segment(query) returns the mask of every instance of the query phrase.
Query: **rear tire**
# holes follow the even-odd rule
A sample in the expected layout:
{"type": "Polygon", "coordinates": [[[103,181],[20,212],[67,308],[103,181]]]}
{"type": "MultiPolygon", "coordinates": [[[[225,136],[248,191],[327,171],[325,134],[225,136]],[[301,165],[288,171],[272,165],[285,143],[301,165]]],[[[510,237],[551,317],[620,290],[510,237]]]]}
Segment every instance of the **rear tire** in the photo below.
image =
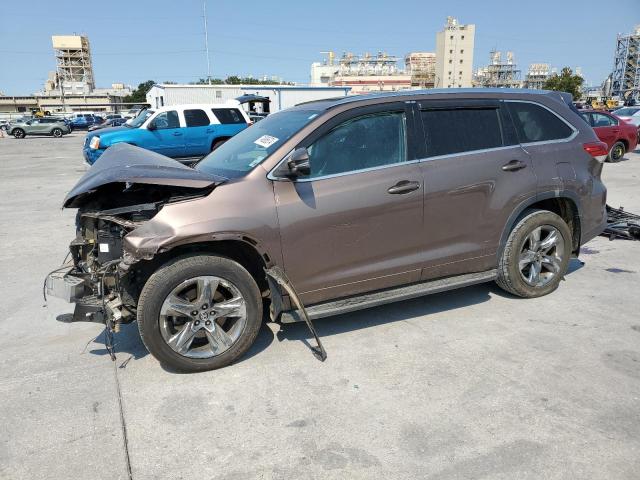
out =
{"type": "Polygon", "coordinates": [[[246,352],[254,342],[262,322],[262,300],[258,286],[247,270],[235,261],[223,257],[204,255],[196,255],[177,259],[160,268],[147,281],[140,295],[137,310],[138,327],[142,341],[152,355],[162,363],[178,371],[197,372],[215,369],[229,365],[246,352]],[[214,299],[214,295],[220,295],[218,284],[228,292],[232,291],[231,298],[241,297],[244,302],[242,313],[221,315],[225,308],[224,303],[231,300],[214,299]],[[212,319],[222,324],[217,327],[226,326],[221,333],[228,334],[223,347],[218,349],[205,330],[204,323],[212,319]],[[218,281],[207,305],[199,303],[203,283],[218,281]],[[189,324],[196,333],[185,348],[179,339],[172,343],[173,337],[180,336],[189,324]],[[182,285],[195,285],[193,294],[178,294],[182,285]],[[166,309],[169,300],[187,313],[183,315],[174,315],[175,308],[166,309]],[[234,317],[243,318],[236,328],[234,317]]]}
{"type": "Polygon", "coordinates": [[[621,160],[624,156],[626,152],[626,148],[623,142],[617,141],[612,147],[609,152],[608,159],[611,162],[617,162],[621,160]]]}
{"type": "Polygon", "coordinates": [[[21,139],[25,137],[25,132],[23,129],[17,128],[18,129],[14,129],[12,133],[15,138],[17,139],[21,139]]]}
{"type": "Polygon", "coordinates": [[[504,290],[514,295],[525,298],[532,298],[542,296],[552,292],[556,289],[567,271],[571,254],[572,244],[572,235],[566,222],[557,214],[544,210],[527,210],[516,224],[510,233],[499,261],[497,284],[504,290]]]}
{"type": "Polygon", "coordinates": [[[63,135],[63,133],[61,129],[60,128],[56,128],[52,130],[52,135],[56,138],[61,138],[63,135]]]}

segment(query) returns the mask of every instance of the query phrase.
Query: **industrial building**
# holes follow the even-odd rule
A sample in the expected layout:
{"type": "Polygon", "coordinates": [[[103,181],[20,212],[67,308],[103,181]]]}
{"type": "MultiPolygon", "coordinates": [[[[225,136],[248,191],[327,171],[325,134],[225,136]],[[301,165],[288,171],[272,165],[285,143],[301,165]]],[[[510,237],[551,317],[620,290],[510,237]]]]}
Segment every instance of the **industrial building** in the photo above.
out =
{"type": "Polygon", "coordinates": [[[473,58],[475,35],[475,25],[471,24],[463,25],[458,23],[457,19],[453,17],[448,17],[444,30],[436,34],[436,43],[435,86],[439,88],[465,88],[472,87],[473,73],[473,58]]]}
{"type": "Polygon", "coordinates": [[[84,35],[55,35],[51,37],[56,61],[56,71],[50,72],[42,90],[30,96],[0,96],[0,113],[30,113],[36,110],[48,111],[54,113],[77,112],[116,112],[126,109],[122,99],[131,93],[131,88],[123,83],[113,83],[110,88],[96,88],[92,62],[90,45],[88,37],[84,35]]]}
{"type": "Polygon", "coordinates": [[[617,36],[616,45],[611,83],[611,95],[616,96],[626,101],[633,100],[640,103],[640,25],[637,25],[633,33],[617,36]]]}
{"type": "Polygon", "coordinates": [[[95,84],[89,39],[84,35],[53,35],[52,44],[55,53],[56,63],[56,70],[55,75],[49,77],[45,86],[45,91],[62,90],[63,95],[84,94],[90,94],[95,88],[95,84]]]}
{"type": "Polygon", "coordinates": [[[412,83],[410,74],[398,68],[399,58],[380,51],[375,55],[367,53],[360,56],[347,51],[338,59],[333,51],[322,52],[328,56],[324,61],[311,63],[310,86],[332,86],[349,88],[352,94],[363,94],[375,91],[391,90],[392,91],[411,88],[412,83]]]}
{"type": "Polygon", "coordinates": [[[435,86],[436,53],[431,52],[411,52],[405,56],[405,70],[407,74],[411,75],[411,85],[421,88],[431,88],[435,86]]]}
{"type": "Polygon", "coordinates": [[[533,89],[543,89],[545,84],[551,76],[552,72],[550,65],[546,63],[535,63],[530,65],[523,84],[524,88],[533,89]]]}
{"type": "Polygon", "coordinates": [[[314,86],[267,85],[210,85],[172,84],[157,84],[150,89],[146,96],[147,102],[154,108],[171,105],[195,103],[222,103],[246,94],[253,94],[270,98],[270,111],[275,112],[308,101],[339,97],[349,95],[350,87],[314,86]]]}
{"type": "Polygon", "coordinates": [[[521,72],[517,67],[514,58],[513,52],[507,52],[504,60],[500,51],[492,50],[490,53],[490,61],[489,65],[479,68],[476,72],[474,78],[474,86],[480,87],[501,88],[522,88],[522,83],[519,76],[521,72]]]}
{"type": "Polygon", "coordinates": [[[330,85],[350,88],[354,94],[363,94],[375,91],[393,91],[411,88],[411,75],[398,69],[399,57],[391,56],[384,52],[378,52],[375,56],[369,53],[359,56],[352,53],[345,53],[339,60],[337,72],[330,85]]]}

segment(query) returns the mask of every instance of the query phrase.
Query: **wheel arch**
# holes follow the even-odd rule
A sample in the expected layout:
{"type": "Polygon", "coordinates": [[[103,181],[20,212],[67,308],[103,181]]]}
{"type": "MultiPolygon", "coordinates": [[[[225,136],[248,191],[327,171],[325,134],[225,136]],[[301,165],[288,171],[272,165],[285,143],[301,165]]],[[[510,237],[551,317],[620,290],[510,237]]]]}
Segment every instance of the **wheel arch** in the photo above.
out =
{"type": "Polygon", "coordinates": [[[228,140],[232,138],[232,136],[226,135],[221,135],[214,137],[211,142],[210,149],[212,150],[215,143],[221,140],[227,141],[228,140]]]}
{"type": "Polygon", "coordinates": [[[138,263],[135,268],[137,280],[137,288],[130,292],[137,302],[137,297],[151,275],[160,268],[169,263],[183,257],[197,255],[218,255],[235,261],[246,269],[256,282],[260,291],[264,292],[269,289],[264,270],[273,264],[271,258],[267,252],[261,251],[259,243],[246,235],[230,235],[211,241],[197,241],[181,244],[157,254],[150,260],[143,260],[138,263]]]}
{"type": "Polygon", "coordinates": [[[572,253],[576,255],[579,253],[581,236],[582,232],[581,227],[581,216],[580,203],[576,193],[568,190],[542,192],[521,202],[509,217],[504,228],[501,236],[498,254],[498,258],[502,253],[508,237],[513,228],[527,209],[541,209],[550,211],[560,216],[567,224],[572,233],[572,253]]]}

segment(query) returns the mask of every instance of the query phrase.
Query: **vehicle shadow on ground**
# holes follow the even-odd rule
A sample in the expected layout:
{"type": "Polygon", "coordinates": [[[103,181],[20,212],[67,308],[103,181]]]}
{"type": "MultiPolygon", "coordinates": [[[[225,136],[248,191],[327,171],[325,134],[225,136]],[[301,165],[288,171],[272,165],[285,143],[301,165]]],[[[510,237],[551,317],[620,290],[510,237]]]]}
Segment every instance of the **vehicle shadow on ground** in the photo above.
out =
{"type": "MultiPolygon", "coordinates": [[[[527,300],[506,292],[492,282],[425,296],[410,300],[397,302],[373,308],[338,316],[320,319],[314,323],[320,338],[394,322],[410,320],[436,313],[451,311],[488,301],[494,295],[517,300],[527,300]]],[[[289,340],[296,340],[303,341],[307,346],[311,346],[308,340],[312,337],[305,323],[282,324],[280,330],[274,335],[270,330],[267,332],[261,331],[261,335],[272,334],[278,341],[289,340]]],[[[583,262],[574,258],[569,263],[567,276],[585,266],[583,262]]]]}
{"type": "MultiPolygon", "coordinates": [[[[121,326],[121,330],[113,335],[114,351],[119,368],[125,368],[130,360],[136,360],[144,357],[149,354],[140,337],[135,320],[133,323],[121,326]]],[[[100,356],[108,356],[109,353],[106,347],[106,337],[104,329],[99,335],[92,340],[92,343],[103,346],[100,348],[89,349],[89,353],[100,356]]]]}
{"type": "MultiPolygon", "coordinates": [[[[321,338],[373,327],[395,322],[411,320],[433,314],[456,310],[488,301],[495,295],[518,300],[523,299],[503,291],[493,282],[486,283],[371,308],[355,312],[316,320],[314,324],[321,338]]],[[[262,325],[255,342],[247,352],[236,363],[246,361],[265,350],[275,341],[301,341],[310,347],[312,336],[305,323],[282,324],[275,334],[269,325],[268,305],[265,305],[262,325]]],[[[145,357],[148,353],[139,335],[136,322],[134,322],[127,325],[123,325],[120,332],[114,335],[115,350],[118,368],[125,368],[130,360],[135,360],[145,357]]],[[[577,259],[571,259],[567,276],[583,267],[583,263],[577,259]]],[[[109,355],[107,348],[97,348],[89,351],[93,355],[109,355]]],[[[103,332],[92,341],[96,344],[105,345],[105,334],[103,332]]],[[[163,369],[170,373],[182,373],[167,366],[162,364],[163,369]]]]}

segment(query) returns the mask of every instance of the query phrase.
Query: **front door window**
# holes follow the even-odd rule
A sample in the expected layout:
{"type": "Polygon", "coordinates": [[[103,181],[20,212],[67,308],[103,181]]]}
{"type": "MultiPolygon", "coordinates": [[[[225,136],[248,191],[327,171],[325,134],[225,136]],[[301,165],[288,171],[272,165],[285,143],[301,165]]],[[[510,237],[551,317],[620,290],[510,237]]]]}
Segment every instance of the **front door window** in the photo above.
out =
{"type": "Polygon", "coordinates": [[[407,158],[406,135],[406,122],[404,112],[384,112],[355,118],[339,125],[312,144],[308,149],[310,159],[311,171],[309,178],[317,178],[405,162],[407,158]]]}

